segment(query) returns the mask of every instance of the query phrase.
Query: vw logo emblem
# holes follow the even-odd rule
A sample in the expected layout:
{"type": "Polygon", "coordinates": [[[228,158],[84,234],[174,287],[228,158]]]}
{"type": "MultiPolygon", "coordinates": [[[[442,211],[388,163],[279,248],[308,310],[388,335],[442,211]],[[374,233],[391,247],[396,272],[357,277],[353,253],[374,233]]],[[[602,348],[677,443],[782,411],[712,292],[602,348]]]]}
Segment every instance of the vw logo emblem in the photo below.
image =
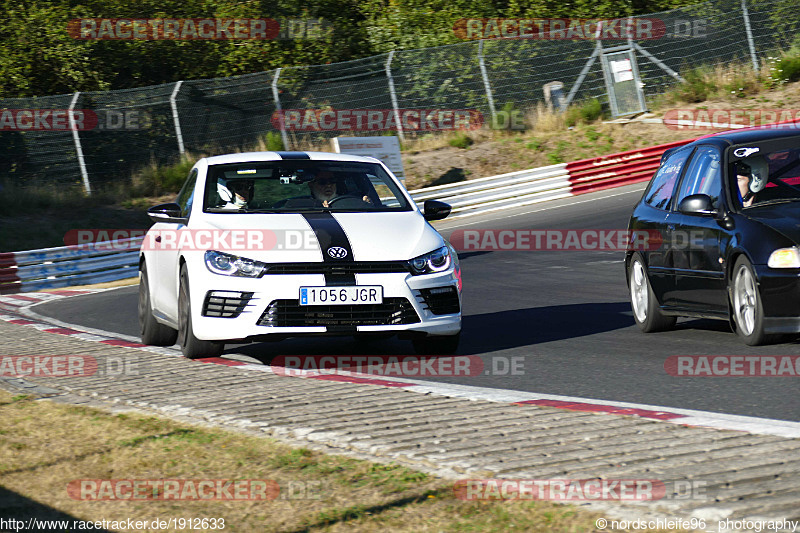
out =
{"type": "Polygon", "coordinates": [[[330,247],[327,252],[330,257],[336,259],[341,259],[345,258],[348,254],[347,250],[341,247],[330,247]]]}

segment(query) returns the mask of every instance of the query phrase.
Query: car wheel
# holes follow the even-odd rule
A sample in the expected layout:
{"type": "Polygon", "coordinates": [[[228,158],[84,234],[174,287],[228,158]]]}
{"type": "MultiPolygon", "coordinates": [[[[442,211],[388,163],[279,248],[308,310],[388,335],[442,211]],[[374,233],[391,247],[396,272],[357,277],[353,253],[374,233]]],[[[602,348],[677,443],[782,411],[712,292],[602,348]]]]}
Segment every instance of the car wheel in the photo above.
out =
{"type": "Polygon", "coordinates": [[[637,252],[631,259],[628,270],[628,278],[632,309],[636,323],[643,332],[648,333],[670,329],[676,324],[676,317],[664,315],[659,308],[657,300],[651,288],[642,257],[637,252]]]}
{"type": "Polygon", "coordinates": [[[763,308],[754,272],[751,263],[743,256],[736,261],[733,271],[731,293],[733,317],[737,333],[747,345],[754,346],[768,342],[770,338],[764,331],[764,323],[763,308]]]}
{"type": "Polygon", "coordinates": [[[208,357],[216,357],[220,355],[224,349],[224,343],[201,340],[195,337],[193,333],[189,292],[189,280],[186,266],[182,264],[180,274],[179,300],[178,303],[179,325],[178,340],[183,354],[186,358],[193,359],[208,357]]]}
{"type": "Polygon", "coordinates": [[[176,341],[178,334],[176,330],[160,323],[156,321],[152,313],[152,307],[150,301],[149,281],[147,272],[146,263],[142,263],[139,287],[138,304],[138,318],[141,340],[143,344],[158,346],[172,346],[176,341]]]}
{"type": "Polygon", "coordinates": [[[457,351],[460,341],[461,332],[460,334],[444,336],[433,336],[411,340],[415,351],[419,355],[452,355],[457,351]]]}

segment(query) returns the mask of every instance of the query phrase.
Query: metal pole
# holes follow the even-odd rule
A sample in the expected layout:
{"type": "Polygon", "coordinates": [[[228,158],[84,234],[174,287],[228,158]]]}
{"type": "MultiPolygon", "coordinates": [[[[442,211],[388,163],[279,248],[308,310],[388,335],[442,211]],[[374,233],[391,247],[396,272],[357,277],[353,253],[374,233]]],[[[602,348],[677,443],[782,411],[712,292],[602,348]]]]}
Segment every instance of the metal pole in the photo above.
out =
{"type": "Polygon", "coordinates": [[[754,72],[758,73],[758,63],[751,27],[750,21],[749,14],[746,4],[746,0],[741,0],[741,4],[742,8],[746,34],[750,51],[754,72]]]}
{"type": "Polygon", "coordinates": [[[684,78],[683,78],[676,72],[670,68],[650,53],[637,43],[633,43],[634,48],[637,50],[649,60],[655,64],[670,75],[677,80],[681,82],[685,82],[684,78]]]}
{"type": "Polygon", "coordinates": [[[285,150],[291,150],[290,146],[283,115],[279,95],[278,84],[281,68],[277,68],[271,85],[276,111],[278,114],[278,119],[283,143],[285,150]]]}
{"type": "Polygon", "coordinates": [[[391,70],[391,64],[395,50],[389,52],[385,67],[392,104],[395,116],[395,121],[397,126],[398,136],[401,141],[405,142],[402,124],[400,118],[399,108],[392,75],[391,70]]]}
{"type": "Polygon", "coordinates": [[[176,100],[177,95],[183,82],[182,80],[176,83],[169,100],[171,106],[173,119],[175,128],[179,151],[180,154],[184,154],[185,150],[179,118],[176,100]]]}
{"type": "Polygon", "coordinates": [[[479,42],[478,51],[479,66],[481,71],[488,102],[488,104],[492,118],[492,124],[495,124],[496,118],[496,112],[492,93],[487,71],[485,66],[483,53],[484,41],[482,38],[479,42]]]}
{"type": "Polygon", "coordinates": [[[578,78],[575,83],[571,88],[569,93],[565,101],[565,108],[571,104],[577,92],[599,54],[599,49],[597,46],[581,71],[578,78]]]}
{"type": "Polygon", "coordinates": [[[68,111],[70,128],[72,132],[76,150],[77,158],[84,186],[87,195],[91,195],[92,192],[86,167],[80,139],[73,111],[81,92],[76,92],[73,96],[68,111]]]}

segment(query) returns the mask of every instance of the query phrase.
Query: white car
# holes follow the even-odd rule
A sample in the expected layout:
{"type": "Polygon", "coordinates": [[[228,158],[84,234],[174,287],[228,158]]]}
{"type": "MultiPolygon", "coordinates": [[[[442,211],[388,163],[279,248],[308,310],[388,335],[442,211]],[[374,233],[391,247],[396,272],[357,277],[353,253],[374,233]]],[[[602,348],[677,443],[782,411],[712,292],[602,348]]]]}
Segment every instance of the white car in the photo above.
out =
{"type": "Polygon", "coordinates": [[[461,329],[461,274],[455,249],[427,222],[447,217],[451,206],[429,199],[421,212],[397,178],[378,159],[322,152],[254,152],[209,157],[198,160],[174,203],[158,205],[147,211],[155,223],[145,236],[141,249],[138,315],[143,344],[172,345],[177,340],[186,358],[217,357],[226,344],[310,335],[397,336],[411,340],[418,354],[454,353],[457,348],[461,329]]]}

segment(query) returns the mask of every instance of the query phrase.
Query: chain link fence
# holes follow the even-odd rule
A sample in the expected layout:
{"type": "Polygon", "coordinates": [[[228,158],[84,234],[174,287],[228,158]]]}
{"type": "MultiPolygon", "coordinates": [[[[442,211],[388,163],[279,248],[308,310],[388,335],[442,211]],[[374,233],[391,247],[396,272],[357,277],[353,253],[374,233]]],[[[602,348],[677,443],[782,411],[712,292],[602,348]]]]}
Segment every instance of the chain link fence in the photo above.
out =
{"type": "MultiPolygon", "coordinates": [[[[252,148],[269,133],[282,138],[286,149],[326,147],[331,136],[381,134],[322,128],[281,128],[278,110],[311,110],[471,109],[481,113],[487,122],[500,109],[528,110],[544,102],[544,84],[561,81],[568,100],[574,103],[597,97],[607,104],[607,91],[599,58],[607,48],[625,46],[634,50],[646,98],[650,100],[681,79],[680,73],[698,65],[755,64],[789,45],[800,27],[800,16],[790,0],[713,0],[689,7],[631,18],[654,21],[664,30],[654,38],[640,39],[636,37],[608,40],[580,39],[485,39],[432,48],[400,51],[336,64],[291,67],[236,77],[190,81],[118,91],[81,93],[25,99],[0,99],[1,110],[83,110],[94,118],[90,128],[60,131],[12,128],[0,120],[0,178],[29,183],[77,184],[89,190],[126,178],[144,165],[174,163],[183,152],[216,154],[252,148]]],[[[405,136],[420,134],[412,131],[400,131],[405,136]]]]}

